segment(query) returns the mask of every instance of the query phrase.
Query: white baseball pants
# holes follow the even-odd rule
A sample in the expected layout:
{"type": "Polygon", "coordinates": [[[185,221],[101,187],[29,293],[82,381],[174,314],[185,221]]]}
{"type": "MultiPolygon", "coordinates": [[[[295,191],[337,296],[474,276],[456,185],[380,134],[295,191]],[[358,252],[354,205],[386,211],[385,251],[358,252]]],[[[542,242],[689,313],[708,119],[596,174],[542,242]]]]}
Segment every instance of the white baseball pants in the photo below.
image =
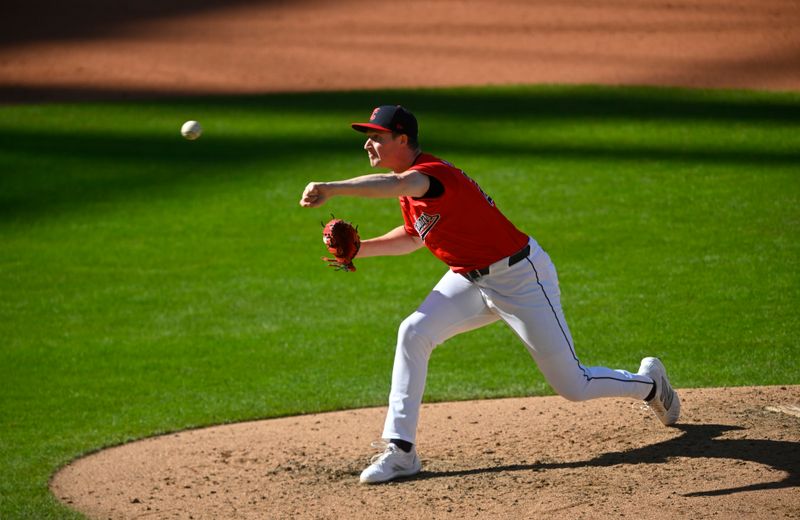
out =
{"type": "Polygon", "coordinates": [[[606,397],[628,397],[643,400],[652,390],[654,383],[649,377],[603,367],[584,367],[577,358],[570,333],[562,311],[556,270],[546,252],[531,238],[529,256],[511,267],[505,258],[490,266],[490,273],[473,282],[458,274],[448,271],[414,313],[400,324],[393,370],[388,412],[382,437],[386,439],[399,439],[414,443],[430,357],[434,348],[455,335],[484,326],[501,319],[513,329],[523,342],[549,384],[559,394],[569,400],[578,401],[606,397]]]}

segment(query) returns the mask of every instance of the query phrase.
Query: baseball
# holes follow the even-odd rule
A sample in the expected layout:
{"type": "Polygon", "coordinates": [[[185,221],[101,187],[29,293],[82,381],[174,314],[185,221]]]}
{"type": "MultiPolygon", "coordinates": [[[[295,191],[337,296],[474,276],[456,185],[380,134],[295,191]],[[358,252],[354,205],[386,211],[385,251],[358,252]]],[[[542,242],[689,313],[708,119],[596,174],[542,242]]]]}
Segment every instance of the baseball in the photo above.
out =
{"type": "Polygon", "coordinates": [[[202,135],[202,128],[200,124],[196,121],[191,120],[184,123],[181,128],[181,132],[182,136],[188,140],[194,140],[198,138],[202,135]]]}

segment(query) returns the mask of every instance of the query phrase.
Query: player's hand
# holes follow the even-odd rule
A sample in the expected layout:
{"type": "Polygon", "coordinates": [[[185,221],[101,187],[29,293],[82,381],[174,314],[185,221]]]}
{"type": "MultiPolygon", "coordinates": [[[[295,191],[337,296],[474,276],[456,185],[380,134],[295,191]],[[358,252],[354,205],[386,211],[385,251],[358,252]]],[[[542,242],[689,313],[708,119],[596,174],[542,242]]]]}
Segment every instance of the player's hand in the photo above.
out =
{"type": "Polygon", "coordinates": [[[306,187],[301,198],[300,203],[301,207],[318,207],[324,204],[327,200],[328,196],[326,188],[324,183],[311,182],[306,187]]]}
{"type": "Polygon", "coordinates": [[[338,271],[355,271],[356,269],[352,261],[345,263],[340,261],[335,258],[325,257],[321,257],[322,260],[327,263],[328,267],[332,268],[338,271]]]}

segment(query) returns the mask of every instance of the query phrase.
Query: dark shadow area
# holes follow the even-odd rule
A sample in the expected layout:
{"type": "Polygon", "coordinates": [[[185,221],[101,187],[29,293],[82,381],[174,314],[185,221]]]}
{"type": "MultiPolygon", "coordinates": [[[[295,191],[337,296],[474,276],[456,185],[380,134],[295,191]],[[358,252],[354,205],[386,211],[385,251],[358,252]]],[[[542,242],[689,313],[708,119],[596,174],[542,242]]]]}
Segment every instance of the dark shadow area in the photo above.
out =
{"type": "Polygon", "coordinates": [[[676,427],[684,432],[679,437],[660,443],[624,452],[607,453],[586,461],[563,463],[549,463],[519,464],[459,471],[431,472],[422,472],[414,479],[423,479],[464,476],[478,474],[524,471],[540,472],[550,470],[644,464],[664,464],[672,457],[728,459],[756,463],[768,466],[775,470],[787,473],[786,477],[779,481],[763,482],[735,488],[715,489],[685,494],[682,496],[717,496],[749,491],[789,488],[800,486],[800,443],[793,442],[752,439],[717,439],[727,431],[745,429],[737,426],[706,424],[708,425],[680,425],[676,427]]]}
{"type": "Polygon", "coordinates": [[[330,110],[353,112],[354,117],[367,117],[376,104],[401,103],[419,116],[421,136],[436,116],[471,123],[502,123],[506,120],[517,125],[550,120],[571,121],[621,119],[652,121],[718,122],[723,121],[800,124],[800,93],[774,93],[707,91],[677,88],[584,86],[502,86],[493,87],[438,89],[388,89],[339,92],[291,93],[244,96],[213,96],[193,99],[179,98],[162,100],[165,106],[214,106],[246,109],[255,111],[288,109],[292,111],[323,116],[330,110]]]}
{"type": "MultiPolygon", "coordinates": [[[[169,94],[159,90],[137,89],[130,87],[123,89],[62,86],[18,85],[0,85],[0,105],[30,104],[54,102],[101,101],[142,101],[169,97],[169,94]]],[[[189,93],[182,97],[191,99],[206,96],[213,93],[198,92],[195,88],[195,92],[189,93]]]]}
{"type": "MultiPolygon", "coordinates": [[[[150,118],[159,105],[196,114],[205,111],[274,115],[318,117],[330,122],[334,111],[341,115],[341,131],[312,130],[293,136],[274,128],[265,129],[264,137],[235,137],[207,134],[197,142],[187,143],[179,137],[177,127],[172,135],[132,135],[114,127],[105,132],[71,132],[66,128],[37,131],[0,128],[0,220],[36,218],[77,208],[95,202],[150,196],[180,184],[217,182],[237,177],[242,166],[263,161],[265,170],[247,175],[286,175],[278,164],[289,163],[313,150],[316,157],[362,157],[362,137],[349,129],[350,121],[366,117],[373,106],[397,101],[411,108],[420,118],[423,149],[446,157],[458,154],[506,158],[555,159],[589,161],[648,161],[724,165],[752,164],[768,175],[770,169],[800,164],[800,149],[758,146],[744,147],[735,139],[712,147],[668,134],[617,143],[606,139],[596,144],[564,140],[549,143],[513,141],[493,136],[491,128],[505,125],[525,129],[557,122],[579,125],[588,122],[632,124],[664,121],[686,127],[689,135],[695,123],[737,124],[742,131],[776,131],[769,127],[780,126],[780,132],[800,131],[800,95],[746,95],[663,89],[572,88],[542,88],[468,89],[448,91],[377,91],[183,99],[140,102],[150,118]],[[446,134],[440,126],[450,127],[446,134]]],[[[308,179],[298,179],[298,195],[308,179]]]]}
{"type": "Polygon", "coordinates": [[[84,41],[100,35],[113,34],[122,25],[130,25],[160,18],[180,16],[186,14],[196,14],[221,8],[228,8],[238,5],[261,3],[275,3],[280,0],[128,0],[112,2],[100,0],[71,0],[66,2],[55,0],[9,0],[4,2],[0,19],[0,47],[16,44],[44,41],[84,41]]]}
{"type": "MultiPolygon", "coordinates": [[[[72,101],[85,100],[160,104],[171,107],[225,107],[264,110],[288,108],[294,111],[322,114],[332,109],[352,111],[357,114],[370,111],[374,104],[403,103],[419,116],[421,125],[432,115],[451,116],[464,119],[506,119],[523,122],[532,118],[538,120],[567,118],[576,119],[633,118],[642,120],[749,121],[800,124],[800,93],[738,92],[661,87],[565,86],[560,87],[522,86],[491,86],[444,89],[396,89],[256,94],[252,95],[218,95],[211,93],[196,93],[192,95],[171,95],[155,90],[116,92],[106,90],[70,88],[59,89],[58,99],[72,101]]],[[[25,100],[31,96],[45,98],[49,89],[45,87],[26,88],[0,86],[0,104],[9,99],[25,100]]]]}

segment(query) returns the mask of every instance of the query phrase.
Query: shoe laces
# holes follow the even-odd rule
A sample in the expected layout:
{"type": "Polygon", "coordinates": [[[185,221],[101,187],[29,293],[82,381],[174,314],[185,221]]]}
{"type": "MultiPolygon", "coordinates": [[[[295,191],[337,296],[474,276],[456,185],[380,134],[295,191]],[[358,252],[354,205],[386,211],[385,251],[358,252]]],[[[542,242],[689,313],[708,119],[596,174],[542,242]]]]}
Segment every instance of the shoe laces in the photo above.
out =
{"type": "Polygon", "coordinates": [[[379,450],[379,452],[371,457],[370,463],[374,464],[380,461],[383,457],[396,451],[399,449],[395,445],[388,442],[384,440],[375,441],[370,444],[370,447],[374,449],[379,450]]]}

